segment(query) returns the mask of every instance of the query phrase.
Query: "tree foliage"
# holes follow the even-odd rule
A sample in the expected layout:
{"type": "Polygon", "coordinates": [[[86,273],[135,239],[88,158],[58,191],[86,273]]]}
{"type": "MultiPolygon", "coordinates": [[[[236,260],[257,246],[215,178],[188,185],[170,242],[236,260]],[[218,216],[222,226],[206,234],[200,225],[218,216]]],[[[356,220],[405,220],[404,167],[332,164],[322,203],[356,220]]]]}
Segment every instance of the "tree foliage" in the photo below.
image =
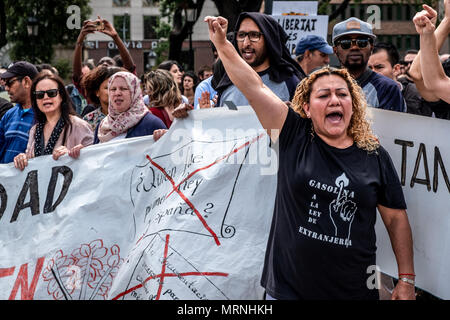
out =
{"type": "MultiPolygon", "coordinates": [[[[80,17],[80,28],[82,23],[90,14],[89,0],[4,0],[4,14],[6,25],[6,30],[2,28],[2,33],[6,32],[6,41],[13,45],[10,53],[12,60],[22,60],[33,61],[36,63],[51,62],[53,57],[53,45],[60,44],[73,44],[76,40],[79,33],[79,29],[69,29],[67,22],[71,14],[66,12],[68,7],[74,5],[79,7],[80,17]],[[38,37],[28,36],[27,26],[29,17],[35,17],[38,22],[38,37]]],[[[2,15],[2,8],[0,5],[0,18],[2,15]]]]}
{"type": "Polygon", "coordinates": [[[167,58],[173,60],[181,61],[181,50],[183,42],[188,36],[198,18],[203,6],[205,0],[197,0],[195,4],[192,0],[159,0],[160,17],[156,31],[157,35],[160,39],[160,42],[156,50],[158,57],[158,63],[167,58]],[[195,8],[197,13],[195,21],[191,22],[187,21],[186,16],[186,8],[195,8]]]}

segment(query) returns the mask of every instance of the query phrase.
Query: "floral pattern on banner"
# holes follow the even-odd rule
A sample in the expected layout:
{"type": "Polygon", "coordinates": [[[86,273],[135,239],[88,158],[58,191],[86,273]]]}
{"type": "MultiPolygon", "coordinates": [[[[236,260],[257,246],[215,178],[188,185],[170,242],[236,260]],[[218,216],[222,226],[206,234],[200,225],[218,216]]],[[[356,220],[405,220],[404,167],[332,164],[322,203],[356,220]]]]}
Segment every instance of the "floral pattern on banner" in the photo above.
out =
{"type": "Polygon", "coordinates": [[[102,240],[98,239],[87,244],[83,244],[78,248],[74,249],[70,255],[65,255],[62,250],[58,250],[52,258],[48,262],[42,274],[44,281],[48,282],[47,289],[48,294],[56,300],[92,300],[97,298],[106,299],[109,290],[121,264],[124,259],[120,257],[120,249],[116,244],[109,248],[105,247],[102,240]]]}

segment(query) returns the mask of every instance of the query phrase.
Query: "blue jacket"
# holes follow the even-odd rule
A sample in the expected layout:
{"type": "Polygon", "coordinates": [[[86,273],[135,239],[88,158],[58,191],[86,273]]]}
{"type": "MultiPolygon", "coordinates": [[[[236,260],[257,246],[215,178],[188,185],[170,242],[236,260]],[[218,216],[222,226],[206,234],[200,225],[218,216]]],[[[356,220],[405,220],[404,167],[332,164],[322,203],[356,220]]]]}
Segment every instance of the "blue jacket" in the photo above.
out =
{"type": "Polygon", "coordinates": [[[34,113],[31,107],[25,111],[20,104],[16,104],[13,108],[9,109],[2,118],[0,122],[0,163],[8,163],[13,162],[15,156],[21,153],[25,152],[28,142],[29,132],[34,122],[34,113]]]}

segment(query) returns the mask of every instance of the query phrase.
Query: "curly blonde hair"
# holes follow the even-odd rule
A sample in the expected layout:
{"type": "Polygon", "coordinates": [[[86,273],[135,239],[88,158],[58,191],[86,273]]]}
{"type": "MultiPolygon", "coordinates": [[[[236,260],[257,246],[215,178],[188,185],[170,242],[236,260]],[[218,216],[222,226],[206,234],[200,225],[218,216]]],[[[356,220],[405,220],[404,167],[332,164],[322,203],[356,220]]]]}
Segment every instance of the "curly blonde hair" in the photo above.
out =
{"type": "Polygon", "coordinates": [[[352,107],[353,113],[349,125],[347,129],[347,133],[353,140],[359,148],[368,151],[375,151],[379,146],[379,140],[373,132],[369,122],[366,117],[367,115],[367,104],[362,90],[346,69],[338,69],[330,67],[324,67],[310,74],[307,78],[303,79],[296,89],[292,104],[293,109],[300,114],[304,118],[308,118],[303,108],[304,104],[310,102],[310,96],[312,91],[312,87],[316,80],[323,76],[337,75],[346,81],[352,100],[352,107]]]}
{"type": "Polygon", "coordinates": [[[175,108],[180,104],[182,100],[180,91],[170,72],[165,70],[159,69],[154,71],[151,71],[144,76],[145,87],[148,92],[151,107],[157,107],[162,108],[166,107],[175,108]]]}

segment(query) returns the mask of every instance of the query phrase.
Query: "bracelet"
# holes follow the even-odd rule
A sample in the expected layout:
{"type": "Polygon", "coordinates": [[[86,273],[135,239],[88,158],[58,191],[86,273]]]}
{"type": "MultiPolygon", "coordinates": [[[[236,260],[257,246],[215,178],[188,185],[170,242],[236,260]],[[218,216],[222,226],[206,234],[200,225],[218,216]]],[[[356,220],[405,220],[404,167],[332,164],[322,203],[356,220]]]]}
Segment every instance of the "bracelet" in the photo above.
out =
{"type": "Polygon", "coordinates": [[[409,284],[413,285],[413,286],[415,285],[415,281],[411,279],[404,277],[402,278],[400,278],[398,279],[409,284]]]}
{"type": "Polygon", "coordinates": [[[400,273],[399,276],[411,276],[415,277],[417,275],[413,274],[405,273],[400,273]]]}

